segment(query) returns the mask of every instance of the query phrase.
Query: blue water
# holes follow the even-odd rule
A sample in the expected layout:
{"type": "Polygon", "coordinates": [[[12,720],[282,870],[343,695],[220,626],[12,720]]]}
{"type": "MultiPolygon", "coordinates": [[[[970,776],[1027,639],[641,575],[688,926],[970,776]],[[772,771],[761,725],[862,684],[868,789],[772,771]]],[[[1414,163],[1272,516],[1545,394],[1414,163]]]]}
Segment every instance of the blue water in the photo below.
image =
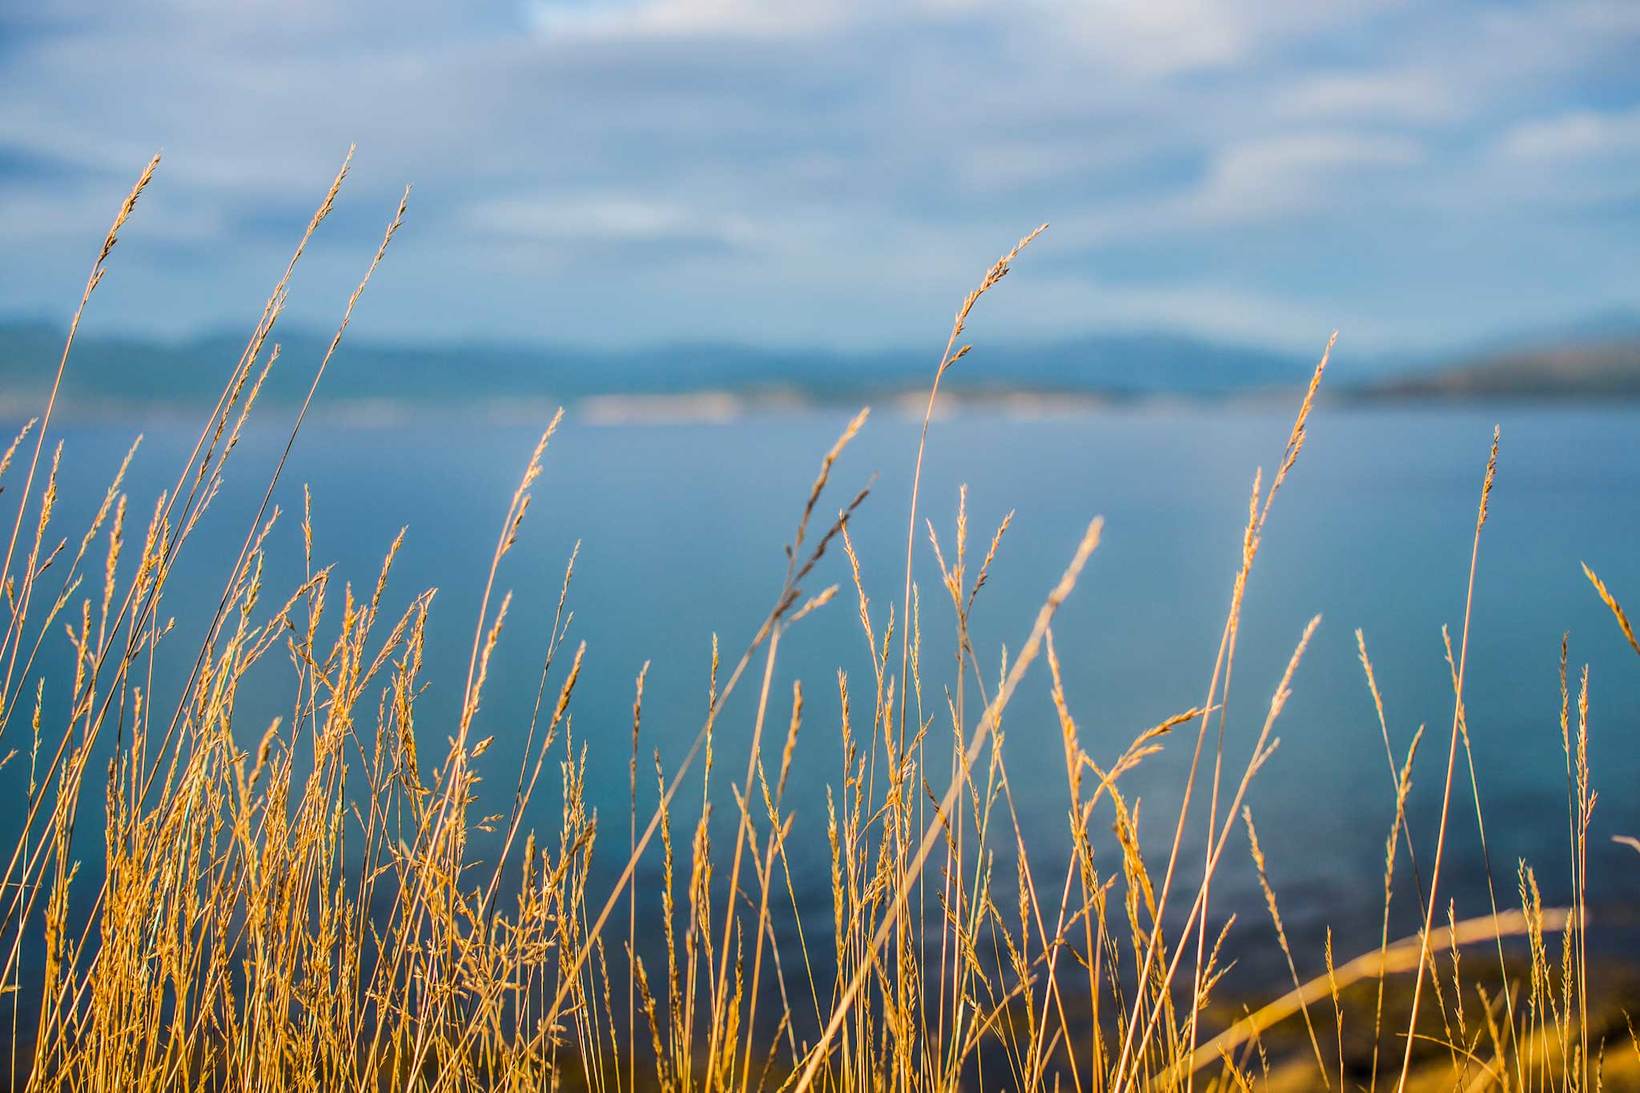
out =
{"type": "MultiPolygon", "coordinates": [[[[1640,857],[1609,838],[1639,831],[1640,664],[1578,569],[1584,559],[1640,610],[1640,410],[1507,407],[1318,410],[1301,461],[1278,499],[1249,591],[1229,707],[1228,764],[1239,773],[1281,673],[1308,618],[1324,616],[1276,732],[1282,742],[1249,797],[1301,964],[1318,965],[1321,928],[1331,925],[1341,954],[1376,944],[1383,847],[1394,805],[1382,740],[1356,656],[1355,628],[1366,630],[1399,759],[1417,725],[1428,724],[1411,806],[1421,862],[1431,857],[1453,703],[1439,628],[1461,626],[1475,506],[1494,422],[1504,429],[1498,480],[1482,545],[1469,651],[1468,708],[1494,873],[1510,901],[1518,858],[1534,864],[1548,900],[1567,898],[1566,785],[1559,730],[1558,652],[1568,630],[1574,667],[1590,664],[1595,811],[1590,870],[1595,911],[1619,931],[1640,901],[1640,857]]],[[[632,677],[649,660],[639,822],[656,799],[649,749],[671,770],[702,723],[711,635],[718,634],[731,664],[780,589],[786,543],[818,463],[849,415],[815,410],[713,424],[566,424],[553,442],[521,540],[500,573],[514,600],[475,732],[497,738],[488,760],[498,794],[510,792],[564,565],[576,540],[583,544],[570,595],[570,643],[587,642],[586,665],[571,708],[574,738],[590,747],[591,796],[605,822],[598,859],[611,869],[625,857],[632,677]]],[[[1279,461],[1291,408],[1133,408],[1033,419],[969,412],[933,425],[922,504],[949,548],[959,483],[969,484],[972,551],[980,552],[1005,511],[1017,513],[973,622],[983,663],[1018,647],[1091,515],[1105,516],[1105,539],[1054,628],[1084,746],[1108,763],[1138,730],[1203,700],[1227,606],[1255,468],[1279,461]]],[[[316,555],[357,587],[369,587],[398,528],[410,528],[387,598],[396,609],[435,585],[422,755],[439,756],[460,691],[489,555],[536,430],[466,424],[344,427],[319,421],[303,433],[275,497],[286,513],[273,534],[269,603],[299,578],[301,488],[312,486],[316,555]]],[[[841,553],[830,553],[809,586],[843,582],[845,595],[791,632],[782,646],[772,734],[783,736],[791,678],[802,678],[808,700],[792,793],[801,895],[818,930],[830,925],[823,786],[840,782],[836,670],[849,672],[858,718],[869,712],[871,668],[841,553]]],[[[899,595],[915,421],[880,413],[840,460],[823,514],[877,476],[853,526],[878,627],[899,595]]],[[[1064,866],[1066,778],[1042,666],[1028,677],[1003,724],[1008,769],[1034,868],[1057,877],[1064,866]]],[[[225,494],[187,549],[166,610],[180,620],[174,657],[187,652],[188,622],[213,606],[284,435],[274,412],[236,452],[225,494]]],[[[64,528],[75,528],[138,428],[100,424],[63,427],[64,528]]],[[[1179,736],[1126,780],[1149,848],[1164,856],[1192,736],[1179,736]]],[[[952,618],[919,529],[926,711],[941,736],[952,618]]],[[[130,484],[135,529],[193,444],[190,427],[150,423],[130,484]]],[[[1447,870],[1459,917],[1486,911],[1485,879],[1466,782],[1459,782],[1447,870]]],[[[1215,889],[1215,917],[1236,909],[1245,946],[1273,952],[1273,939],[1239,832],[1215,889]]],[[[718,786],[740,777],[756,696],[755,674],[727,706],[716,742],[718,786]]],[[[250,741],[280,712],[290,668],[271,656],[241,704],[241,732],[250,741]]],[[[1095,821],[1104,872],[1118,867],[1105,811],[1095,821]]],[[[1403,873],[1396,921],[1409,933],[1417,914],[1403,873]]],[[[536,807],[539,825],[557,821],[551,792],[536,807]]],[[[653,894],[654,853],[639,886],[653,894]]],[[[1200,834],[1185,846],[1199,872],[1200,834]]]]}

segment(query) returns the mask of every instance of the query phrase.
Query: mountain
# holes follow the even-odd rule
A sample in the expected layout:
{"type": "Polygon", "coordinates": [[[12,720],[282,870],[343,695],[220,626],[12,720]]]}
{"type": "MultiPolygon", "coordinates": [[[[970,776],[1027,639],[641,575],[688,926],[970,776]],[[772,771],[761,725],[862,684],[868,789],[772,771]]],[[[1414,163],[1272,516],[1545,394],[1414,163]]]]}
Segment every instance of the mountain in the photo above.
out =
{"type": "MultiPolygon", "coordinates": [[[[713,402],[864,403],[926,393],[937,356],[925,348],[853,352],[698,342],[619,349],[499,342],[390,343],[350,338],[343,343],[325,376],[318,402],[320,409],[383,408],[402,414],[425,409],[486,411],[600,399],[625,405],[707,398],[713,402]]],[[[1058,341],[983,343],[948,372],[942,388],[961,400],[1023,395],[1041,399],[1223,398],[1300,387],[1314,366],[1310,357],[1172,333],[1097,333],[1058,341]]],[[[1492,339],[1457,357],[1397,366],[1384,359],[1353,361],[1350,378],[1335,372],[1332,396],[1368,400],[1515,398],[1640,398],[1640,319],[1616,314],[1556,329],[1492,339]]],[[[60,402],[67,413],[116,413],[210,406],[244,345],[239,336],[212,333],[175,341],[81,334],[65,375],[60,402]]],[[[0,322],[0,408],[20,413],[38,406],[54,374],[65,332],[49,323],[0,322]]],[[[330,339],[310,331],[280,332],[281,357],[262,392],[265,402],[288,405],[301,401],[330,339]]]]}
{"type": "MultiPolygon", "coordinates": [[[[781,398],[815,402],[866,401],[926,390],[937,357],[926,349],[861,352],[761,348],[735,344],[684,343],[635,349],[603,349],[512,343],[429,343],[401,345],[350,339],[343,343],[324,379],[321,405],[384,403],[405,408],[491,405],[511,400],[572,402],[598,396],[680,396],[724,392],[747,398],[781,398]]],[[[1058,341],[979,347],[947,373],[947,390],[976,398],[1002,393],[1130,398],[1163,395],[1215,397],[1303,383],[1313,363],[1306,358],[1260,348],[1218,343],[1171,334],[1096,334],[1058,341]]],[[[244,346],[240,338],[214,334],[171,342],[84,334],[77,340],[62,388],[69,410],[209,405],[244,346]]],[[[9,404],[33,401],[48,388],[61,351],[63,332],[47,323],[0,323],[0,388],[9,404]]],[[[264,389],[263,399],[287,403],[301,400],[329,339],[308,332],[281,332],[281,359],[264,389]]]]}
{"type": "Polygon", "coordinates": [[[1374,399],[1467,399],[1490,398],[1569,399],[1640,399],[1640,336],[1535,345],[1472,355],[1444,367],[1396,376],[1359,389],[1357,394],[1374,399]]]}

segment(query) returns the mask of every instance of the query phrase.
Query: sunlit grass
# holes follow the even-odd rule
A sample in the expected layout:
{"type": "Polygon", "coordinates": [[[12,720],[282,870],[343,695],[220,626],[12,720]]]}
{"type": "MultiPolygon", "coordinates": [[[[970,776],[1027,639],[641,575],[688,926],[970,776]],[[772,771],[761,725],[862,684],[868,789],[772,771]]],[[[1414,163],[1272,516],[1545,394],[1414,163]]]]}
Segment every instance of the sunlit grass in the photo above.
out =
{"type": "MultiPolygon", "coordinates": [[[[396,540],[370,588],[343,587],[313,551],[310,511],[302,514],[305,578],[293,589],[264,585],[280,458],[243,540],[197,648],[175,639],[164,598],[280,351],[273,337],[293,271],[346,178],[339,172],[276,285],[174,485],[151,502],[127,497],[122,464],[89,526],[64,537],[57,527],[56,397],[79,323],[157,159],[123,203],[90,275],[46,406],[0,460],[0,484],[16,513],[4,562],[3,739],[18,834],[0,888],[10,1082],[26,1089],[676,1089],[1591,1088],[1639,1071],[1640,1047],[1612,1008],[1591,996],[1585,931],[1587,839],[1596,796],[1589,767],[1587,676],[1560,672],[1573,903],[1545,908],[1529,864],[1507,870],[1487,916],[1456,919],[1446,851],[1471,800],[1484,850],[1484,816],[1464,712],[1468,611],[1450,660],[1454,711],[1447,739],[1392,739],[1364,635],[1356,639],[1386,749],[1384,873],[1360,897],[1384,908],[1379,945],[1361,955],[1293,950],[1248,805],[1319,618],[1300,632],[1247,752],[1227,748],[1224,728],[1245,600],[1279,491],[1298,466],[1332,346],[1328,342],[1270,477],[1253,472],[1242,546],[1216,657],[1200,698],[1107,757],[1088,751],[1067,695],[1052,623],[1100,540],[1095,516],[1001,665],[981,664],[969,623],[1004,546],[1009,518],[971,544],[965,493],[949,529],[920,511],[921,466],[942,377],[963,358],[967,316],[1042,229],[1027,235],[964,298],[934,371],[913,475],[902,588],[872,593],[848,529],[866,491],[836,493],[832,472],[868,416],[850,421],[799,504],[785,560],[772,559],[770,610],[739,651],[713,660],[704,717],[683,761],[669,770],[639,754],[645,674],[635,679],[627,831],[589,809],[586,748],[569,718],[585,650],[569,646],[568,567],[539,679],[492,679],[491,661],[512,607],[505,577],[559,419],[543,431],[498,526],[453,723],[418,724],[426,679],[451,667],[425,663],[431,590],[389,608],[396,540]],[[1070,853],[1059,859],[1025,843],[1001,746],[1003,713],[1026,680],[1049,689],[1058,723],[1011,729],[1055,739],[1064,759],[1063,805],[1070,853]],[[817,610],[853,610],[872,675],[836,675],[840,723],[806,725],[804,687],[775,693],[782,637],[817,610]],[[1245,1011],[1215,994],[1245,937],[1212,902],[1227,857],[1257,873],[1292,990],[1245,1011]],[[1147,858],[1125,776],[1167,745],[1191,755],[1177,813],[1161,817],[1169,853],[1147,858]],[[535,689],[519,771],[487,770],[479,709],[497,686],[535,689]],[[840,756],[822,815],[797,815],[786,796],[800,733],[840,756]],[[248,725],[236,704],[242,680],[266,657],[289,659],[286,717],[248,725]],[[1439,830],[1413,838],[1405,809],[1419,746],[1445,756],[1439,830]],[[830,914],[799,902],[791,840],[826,841],[830,914]],[[757,692],[746,756],[714,752],[719,715],[740,688],[757,692]],[[39,678],[40,650],[67,635],[73,678],[39,678]],[[1391,938],[1394,899],[1415,899],[1423,930],[1391,938]],[[76,829],[101,825],[104,861],[81,867],[76,829]],[[918,556],[938,564],[938,608],[912,579],[918,556]],[[660,915],[642,910],[630,887],[658,871],[660,915]],[[511,788],[500,814],[484,814],[479,778],[511,788]],[[639,779],[654,779],[659,807],[639,812],[639,779]],[[556,782],[559,816],[543,816],[537,791],[556,782]],[[69,695],[66,717],[50,714],[44,688],[69,695]]],[[[311,381],[310,403],[366,284],[404,220],[401,201],[311,381]]],[[[1496,439],[1479,486],[1469,596],[1496,468],[1496,439]]],[[[1595,588],[1634,642],[1618,601],[1591,572],[1595,588]]]]}

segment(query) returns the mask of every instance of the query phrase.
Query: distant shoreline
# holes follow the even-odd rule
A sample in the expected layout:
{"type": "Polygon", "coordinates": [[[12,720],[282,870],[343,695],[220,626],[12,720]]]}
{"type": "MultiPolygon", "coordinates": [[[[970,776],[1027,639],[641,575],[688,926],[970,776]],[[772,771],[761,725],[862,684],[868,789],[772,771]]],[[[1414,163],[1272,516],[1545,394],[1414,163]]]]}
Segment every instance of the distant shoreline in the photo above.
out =
{"type": "MultiPolygon", "coordinates": [[[[562,407],[573,424],[590,427],[731,425],[743,421],[832,412],[847,413],[868,405],[879,415],[915,422],[921,419],[925,401],[914,395],[862,395],[858,400],[707,391],[677,394],[597,395],[568,399],[484,399],[458,403],[381,399],[324,399],[322,394],[308,414],[312,420],[358,429],[435,425],[536,426],[562,407]]],[[[1191,412],[1257,412],[1284,406],[1291,392],[1272,390],[1209,398],[1168,395],[1111,396],[1094,394],[1021,391],[950,395],[936,409],[935,420],[988,415],[1018,421],[1065,420],[1100,414],[1191,412]]],[[[1513,405],[1559,410],[1640,408],[1640,396],[1477,394],[1392,394],[1348,392],[1322,398],[1322,406],[1351,411],[1438,410],[1513,405]]],[[[162,401],[85,404],[71,399],[58,405],[57,421],[85,425],[196,426],[209,407],[162,401]]],[[[0,396],[0,420],[21,424],[40,413],[41,397],[0,396]]],[[[261,407],[251,420],[264,427],[279,426],[296,407],[278,401],[261,407]]]]}
{"type": "MultiPolygon", "coordinates": [[[[731,420],[753,414],[874,405],[881,411],[904,404],[920,417],[930,376],[925,354],[906,347],[861,351],[699,344],[660,345],[635,349],[489,343],[402,345],[364,340],[346,342],[322,381],[314,411],[354,423],[392,422],[423,418],[532,419],[563,404],[586,420],[606,423],[731,420]]],[[[940,396],[958,410],[981,408],[1032,418],[1123,406],[1255,404],[1302,389],[1315,363],[1312,355],[1163,333],[1128,332],[1028,343],[983,344],[949,371],[940,396]]],[[[1372,359],[1341,348],[1329,368],[1330,399],[1336,403],[1640,400],[1640,334],[1524,340],[1438,361],[1372,359]]],[[[67,413],[86,419],[169,416],[205,412],[193,393],[212,389],[244,349],[238,338],[216,334],[172,343],[99,334],[76,340],[59,399],[67,413]]],[[[43,401],[60,358],[64,333],[47,324],[0,321],[0,410],[30,413],[43,401]]],[[[281,356],[259,397],[264,407],[299,404],[329,341],[304,331],[286,331],[281,356]]]]}

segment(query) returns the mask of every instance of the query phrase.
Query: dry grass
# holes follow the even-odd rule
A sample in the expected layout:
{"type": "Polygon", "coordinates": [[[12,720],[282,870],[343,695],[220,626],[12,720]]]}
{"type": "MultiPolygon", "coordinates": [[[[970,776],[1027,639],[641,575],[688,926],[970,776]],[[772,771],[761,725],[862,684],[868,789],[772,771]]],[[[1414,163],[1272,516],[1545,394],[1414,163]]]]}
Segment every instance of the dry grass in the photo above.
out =
{"type": "MultiPolygon", "coordinates": [[[[1089,752],[1067,699],[1051,624],[1100,540],[1094,518],[1011,655],[983,665],[969,626],[1010,521],[973,567],[964,494],[951,533],[924,525],[951,610],[950,683],[925,693],[925,608],[914,580],[922,459],[943,373],[960,363],[966,319],[1040,229],[998,261],[962,303],[935,371],[912,479],[904,584],[885,612],[868,590],[848,525],[865,491],[831,502],[836,461],[867,419],[862,411],[826,455],[798,515],[769,613],[733,661],[714,656],[706,712],[687,757],[670,772],[653,763],[658,808],[639,812],[644,673],[634,683],[628,838],[622,847],[587,807],[587,752],[569,720],[584,650],[567,651],[566,571],[510,802],[500,815],[482,814],[480,710],[512,602],[504,577],[558,419],[543,432],[497,531],[455,724],[418,725],[432,591],[387,608],[396,543],[362,596],[313,557],[310,513],[303,512],[306,579],[279,594],[263,586],[281,455],[198,648],[173,649],[163,604],[180,556],[210,508],[278,348],[273,339],[292,273],[344,181],[345,163],[299,242],[171,490],[133,512],[119,470],[88,528],[64,539],[54,525],[59,447],[48,448],[56,394],[0,460],[0,477],[27,452],[6,558],[3,719],[25,787],[0,893],[9,1082],[26,1089],[811,1089],[1439,1088],[1587,1090],[1637,1074],[1640,1044],[1589,995],[1587,839],[1596,798],[1588,761],[1587,674],[1562,688],[1573,906],[1548,909],[1525,862],[1516,871],[1518,903],[1480,918],[1458,922],[1443,894],[1460,747],[1484,850],[1484,821],[1464,710],[1468,612],[1452,667],[1454,707],[1433,858],[1421,872],[1405,810],[1420,736],[1394,742],[1363,635],[1357,639],[1389,766],[1380,944],[1354,960],[1292,949],[1246,800],[1279,744],[1275,732],[1319,618],[1301,633],[1247,751],[1232,755],[1225,727],[1242,612],[1277,493],[1299,462],[1332,342],[1317,366],[1271,479],[1256,475],[1220,644],[1200,704],[1141,732],[1110,758],[1089,752]],[[841,724],[805,726],[803,688],[774,693],[782,637],[840,593],[818,579],[823,556],[842,551],[871,675],[837,675],[841,724]],[[1007,708],[1025,685],[1049,687],[1064,758],[1069,855],[1057,861],[1024,841],[1000,741],[1007,708]],[[1212,910],[1213,884],[1242,829],[1294,987],[1244,1017],[1216,995],[1237,943],[1212,910]],[[1147,858],[1126,777],[1187,724],[1197,730],[1165,861],[1147,858]],[[786,799],[799,737],[824,736],[840,759],[824,816],[798,815],[786,799]],[[270,653],[291,660],[290,716],[251,726],[235,711],[240,682],[270,653]],[[714,747],[719,716],[748,677],[757,687],[750,746],[725,793],[714,747]],[[830,854],[831,920],[799,903],[790,840],[824,838],[830,854]],[[1408,870],[1424,929],[1392,943],[1390,903],[1408,870]],[[73,680],[37,679],[38,653],[66,629],[73,680]],[[105,860],[83,874],[73,850],[81,818],[102,826],[105,860]],[[661,915],[641,918],[632,884],[659,857],[661,915]],[[733,800],[732,847],[713,845],[712,808],[733,800]],[[561,814],[544,830],[532,802],[556,778],[561,814]],[[162,663],[191,665],[180,689],[155,687],[162,663]],[[48,714],[45,687],[68,688],[67,716],[48,714]],[[947,737],[950,762],[925,764],[928,741],[947,737]],[[1114,857],[1094,848],[1104,826],[1115,832],[1114,857]]],[[[362,292],[404,218],[402,202],[343,314],[284,449],[286,455],[362,292]]],[[[87,281],[82,314],[158,160],[124,201],[87,281]]],[[[1469,597],[1498,458],[1494,442],[1476,519],[1469,597]]],[[[1614,596],[1588,573],[1631,644],[1634,635],[1614,596]]],[[[56,378],[69,366],[77,312],[56,378]]]]}

